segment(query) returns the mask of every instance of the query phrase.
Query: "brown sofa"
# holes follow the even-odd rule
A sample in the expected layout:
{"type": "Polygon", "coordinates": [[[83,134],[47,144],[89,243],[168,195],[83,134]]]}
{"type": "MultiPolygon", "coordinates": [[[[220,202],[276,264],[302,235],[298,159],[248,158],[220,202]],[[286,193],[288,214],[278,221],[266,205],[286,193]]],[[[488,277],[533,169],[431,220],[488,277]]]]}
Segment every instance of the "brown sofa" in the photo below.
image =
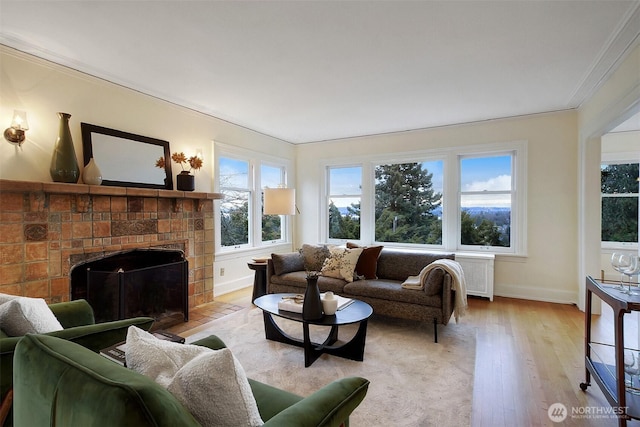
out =
{"type": "MultiPolygon", "coordinates": [[[[339,295],[364,301],[372,306],[375,314],[412,320],[434,322],[434,341],[437,342],[437,324],[447,325],[454,309],[455,293],[452,289],[452,277],[442,269],[438,268],[430,271],[424,291],[404,289],[401,285],[409,276],[417,276],[424,267],[438,259],[455,259],[454,254],[441,254],[383,248],[377,259],[375,278],[361,279],[351,282],[338,278],[321,276],[317,282],[321,292],[331,291],[339,295]]],[[[283,254],[273,254],[267,265],[267,293],[293,293],[304,294],[306,285],[305,259],[301,253],[294,252],[283,254]]]]}

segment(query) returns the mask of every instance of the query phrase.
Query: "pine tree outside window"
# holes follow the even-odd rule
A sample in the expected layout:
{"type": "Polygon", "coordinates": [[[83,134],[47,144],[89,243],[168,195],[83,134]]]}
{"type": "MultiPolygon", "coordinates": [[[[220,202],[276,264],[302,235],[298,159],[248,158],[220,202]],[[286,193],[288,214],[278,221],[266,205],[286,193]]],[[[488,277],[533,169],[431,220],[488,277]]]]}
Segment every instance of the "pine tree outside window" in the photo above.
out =
{"type": "Polygon", "coordinates": [[[421,162],[383,164],[375,166],[375,241],[380,242],[391,242],[413,244],[442,245],[442,205],[443,161],[421,162]]]}
{"type": "Polygon", "coordinates": [[[328,168],[329,191],[327,204],[328,208],[328,217],[329,221],[328,230],[329,239],[352,240],[360,240],[361,235],[360,231],[362,180],[362,167],[358,166],[350,167],[332,167],[328,168]]]}

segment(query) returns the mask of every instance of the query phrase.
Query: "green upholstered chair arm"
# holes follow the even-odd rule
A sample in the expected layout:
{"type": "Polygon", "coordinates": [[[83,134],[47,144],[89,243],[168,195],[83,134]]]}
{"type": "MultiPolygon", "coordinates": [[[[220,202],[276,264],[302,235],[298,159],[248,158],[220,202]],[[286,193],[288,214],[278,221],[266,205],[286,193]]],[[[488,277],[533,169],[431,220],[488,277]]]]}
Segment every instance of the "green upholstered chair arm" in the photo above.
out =
{"type": "Polygon", "coordinates": [[[135,326],[145,330],[149,330],[153,324],[154,319],[149,317],[138,317],[133,318],[76,327],[48,333],[47,335],[58,337],[77,343],[95,352],[99,352],[102,349],[122,341],[126,340],[127,333],[129,326],[135,326]]]}
{"type": "MultiPolygon", "coordinates": [[[[15,395],[14,408],[16,425],[93,425],[97,422],[103,426],[198,426],[197,422],[185,408],[166,390],[148,378],[115,363],[78,345],[46,335],[27,335],[19,341],[15,351],[15,395]]],[[[333,382],[307,398],[303,398],[256,381],[249,380],[262,416],[266,426],[290,427],[337,427],[344,422],[365,397],[369,382],[362,378],[352,377],[333,382]]],[[[212,336],[196,342],[210,348],[220,348],[225,345],[218,337],[212,336]]]]}
{"type": "Polygon", "coordinates": [[[189,344],[204,346],[214,350],[218,350],[226,347],[225,343],[221,339],[215,335],[211,335],[207,337],[196,341],[189,344]]]}
{"type": "MultiPolygon", "coordinates": [[[[77,343],[95,352],[99,352],[99,350],[125,340],[129,326],[134,325],[148,331],[154,322],[153,318],[145,317],[135,318],[82,326],[73,327],[59,331],[52,332],[45,335],[54,336],[77,343]]],[[[17,344],[23,337],[11,337],[0,339],[0,396],[4,396],[12,386],[13,361],[14,353],[17,344]]],[[[11,425],[10,421],[6,421],[4,426],[11,425]]]]}
{"type": "Polygon", "coordinates": [[[65,329],[73,327],[94,324],[95,322],[94,313],[92,308],[86,300],[81,299],[72,301],[59,303],[50,304],[49,307],[63,327],[65,329]]]}
{"type": "Polygon", "coordinates": [[[16,426],[127,426],[146,427],[200,426],[191,414],[165,389],[152,380],[73,343],[44,335],[26,335],[18,344],[15,354],[14,391],[14,420],[16,426]]]}
{"type": "Polygon", "coordinates": [[[265,421],[265,426],[292,427],[337,427],[347,420],[350,415],[363,400],[367,392],[369,381],[360,377],[349,377],[334,381],[316,392],[292,405],[265,421]]]}

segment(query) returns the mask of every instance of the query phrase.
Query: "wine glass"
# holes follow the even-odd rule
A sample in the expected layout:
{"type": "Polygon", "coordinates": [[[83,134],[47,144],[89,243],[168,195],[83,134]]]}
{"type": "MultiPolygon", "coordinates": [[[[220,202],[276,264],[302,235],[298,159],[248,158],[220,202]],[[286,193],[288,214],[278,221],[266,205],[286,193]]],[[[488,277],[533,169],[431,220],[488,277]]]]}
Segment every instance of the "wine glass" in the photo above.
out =
{"type": "Polygon", "coordinates": [[[630,376],[630,380],[625,382],[629,389],[629,393],[636,394],[640,394],[640,390],[634,387],[633,382],[633,376],[640,375],[640,357],[636,356],[634,352],[629,351],[625,351],[623,360],[624,366],[624,371],[630,376]]]}
{"type": "Polygon", "coordinates": [[[623,283],[623,279],[624,275],[622,271],[624,268],[628,267],[629,260],[626,254],[618,252],[614,252],[611,257],[611,264],[614,270],[620,273],[620,284],[613,289],[617,289],[615,290],[626,291],[623,283]]]}
{"type": "Polygon", "coordinates": [[[626,293],[630,295],[640,295],[640,292],[631,290],[631,277],[640,274],[640,257],[637,255],[625,255],[629,262],[628,262],[627,266],[622,269],[622,274],[629,276],[628,283],[628,290],[624,291],[626,293]]]}

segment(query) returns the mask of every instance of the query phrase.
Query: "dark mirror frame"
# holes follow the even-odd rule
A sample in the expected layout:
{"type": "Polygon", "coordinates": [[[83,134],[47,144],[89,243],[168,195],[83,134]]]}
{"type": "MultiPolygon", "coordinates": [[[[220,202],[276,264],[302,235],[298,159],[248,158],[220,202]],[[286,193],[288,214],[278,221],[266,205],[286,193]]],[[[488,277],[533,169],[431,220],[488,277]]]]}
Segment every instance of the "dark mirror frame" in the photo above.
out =
{"type": "MultiPolygon", "coordinates": [[[[102,172],[103,176],[102,185],[112,186],[145,188],[173,190],[173,183],[171,167],[171,157],[170,153],[169,142],[162,140],[121,131],[86,123],[81,123],[84,165],[86,166],[94,155],[94,149],[93,145],[96,141],[96,135],[106,135],[137,143],[149,144],[159,146],[162,150],[153,150],[155,154],[161,154],[165,160],[165,165],[164,170],[165,174],[164,183],[137,182],[133,181],[109,179],[105,179],[105,175],[108,178],[113,177],[113,173],[108,170],[108,166],[114,163],[119,165],[124,164],[131,160],[130,153],[113,150],[108,157],[114,156],[107,161],[106,159],[94,158],[94,160],[102,172]]],[[[155,165],[160,155],[153,158],[135,159],[137,165],[141,165],[143,162],[151,168],[156,168],[155,165]]]]}

